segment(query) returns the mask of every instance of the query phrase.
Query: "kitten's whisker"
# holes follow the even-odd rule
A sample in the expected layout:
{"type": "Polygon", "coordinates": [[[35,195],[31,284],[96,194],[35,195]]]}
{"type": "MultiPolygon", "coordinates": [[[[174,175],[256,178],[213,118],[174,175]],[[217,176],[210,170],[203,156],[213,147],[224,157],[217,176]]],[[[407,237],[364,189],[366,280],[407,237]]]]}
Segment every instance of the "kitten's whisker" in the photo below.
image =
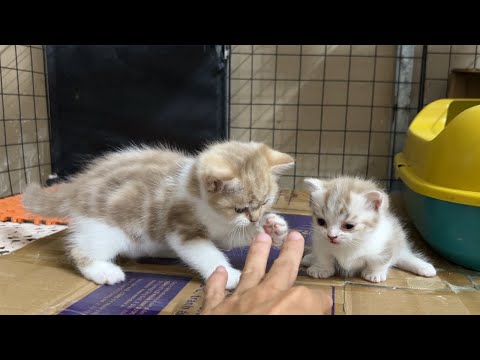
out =
{"type": "Polygon", "coordinates": [[[225,239],[228,239],[231,235],[234,230],[235,230],[236,226],[237,225],[234,225],[226,236],[225,239]]]}
{"type": "Polygon", "coordinates": [[[321,204],[314,201],[312,201],[312,203],[313,207],[320,208],[322,208],[322,205],[321,204]]]}
{"type": "Polygon", "coordinates": [[[239,226],[235,224],[228,234],[227,233],[226,239],[229,240],[229,248],[226,250],[230,250],[233,249],[234,242],[234,238],[235,238],[237,231],[238,233],[238,228],[239,226]]]}
{"type": "Polygon", "coordinates": [[[354,247],[352,243],[349,241],[343,241],[343,245],[348,248],[350,248],[354,247]]]}
{"type": "Polygon", "coordinates": [[[227,236],[231,236],[229,237],[235,236],[236,232],[238,231],[239,225],[236,223],[235,223],[230,231],[227,236]]]}
{"type": "Polygon", "coordinates": [[[352,239],[349,241],[345,242],[349,247],[354,248],[359,247],[361,245],[361,241],[357,239],[352,239]]]}
{"type": "Polygon", "coordinates": [[[313,202],[311,203],[319,204],[316,199],[314,199],[311,195],[309,198],[309,201],[313,202]]]}
{"type": "Polygon", "coordinates": [[[239,225],[236,230],[235,235],[232,239],[232,248],[234,248],[238,243],[239,238],[240,238],[243,227],[242,225],[239,225]]]}
{"type": "Polygon", "coordinates": [[[235,231],[232,237],[231,244],[231,246],[232,250],[234,248],[236,244],[241,231],[243,226],[241,225],[237,225],[235,229],[235,231]]]}

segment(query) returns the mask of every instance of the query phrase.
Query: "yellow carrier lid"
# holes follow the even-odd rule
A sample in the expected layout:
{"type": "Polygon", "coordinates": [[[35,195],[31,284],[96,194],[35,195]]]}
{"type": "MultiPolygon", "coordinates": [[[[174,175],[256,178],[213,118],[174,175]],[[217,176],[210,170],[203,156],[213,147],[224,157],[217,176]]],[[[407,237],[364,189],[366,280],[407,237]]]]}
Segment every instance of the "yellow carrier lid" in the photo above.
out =
{"type": "Polygon", "coordinates": [[[428,104],[415,118],[408,129],[403,151],[397,154],[394,160],[396,177],[401,179],[410,189],[420,194],[437,199],[467,205],[480,206],[480,99],[441,99],[428,104]]]}

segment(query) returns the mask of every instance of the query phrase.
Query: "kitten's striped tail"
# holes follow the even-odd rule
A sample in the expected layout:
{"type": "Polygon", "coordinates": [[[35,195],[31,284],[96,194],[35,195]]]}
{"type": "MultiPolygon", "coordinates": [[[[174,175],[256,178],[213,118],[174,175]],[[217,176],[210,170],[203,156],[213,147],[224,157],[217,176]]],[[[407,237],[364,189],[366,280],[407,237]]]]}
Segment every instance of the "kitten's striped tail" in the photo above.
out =
{"type": "Polygon", "coordinates": [[[50,188],[42,188],[38,183],[33,183],[28,185],[22,196],[22,202],[24,207],[33,214],[48,217],[65,217],[69,215],[69,203],[70,199],[69,192],[70,188],[68,184],[64,184],[50,188]]]}

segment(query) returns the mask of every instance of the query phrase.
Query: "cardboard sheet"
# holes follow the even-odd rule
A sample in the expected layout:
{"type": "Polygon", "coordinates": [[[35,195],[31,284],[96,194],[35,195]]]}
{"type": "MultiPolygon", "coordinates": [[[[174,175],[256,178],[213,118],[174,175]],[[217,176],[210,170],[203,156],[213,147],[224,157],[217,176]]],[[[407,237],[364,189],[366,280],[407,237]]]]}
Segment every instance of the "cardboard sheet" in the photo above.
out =
{"type": "MultiPolygon", "coordinates": [[[[66,232],[60,232],[49,237],[38,240],[15,252],[0,258],[0,314],[54,314],[67,315],[94,314],[129,315],[179,315],[198,314],[201,308],[203,296],[203,285],[199,278],[176,259],[165,259],[147,258],[136,260],[121,259],[119,263],[126,272],[127,279],[124,283],[112,286],[99,286],[85,279],[75,271],[65,256],[62,238],[66,232]]],[[[321,288],[331,293],[335,301],[330,314],[335,315],[366,314],[480,314],[480,274],[449,263],[431,251],[415,230],[411,229],[411,236],[418,247],[423,248],[432,259],[439,275],[433,278],[424,278],[399,269],[392,269],[386,282],[374,284],[359,278],[344,279],[337,277],[326,279],[313,279],[307,276],[303,268],[299,272],[297,283],[310,287],[321,288]]],[[[291,228],[300,230],[310,243],[310,215],[286,215],[291,228]]],[[[241,248],[227,252],[234,266],[242,269],[248,248],[241,248]]],[[[278,250],[274,249],[270,253],[269,267],[278,255],[278,250]]]]}

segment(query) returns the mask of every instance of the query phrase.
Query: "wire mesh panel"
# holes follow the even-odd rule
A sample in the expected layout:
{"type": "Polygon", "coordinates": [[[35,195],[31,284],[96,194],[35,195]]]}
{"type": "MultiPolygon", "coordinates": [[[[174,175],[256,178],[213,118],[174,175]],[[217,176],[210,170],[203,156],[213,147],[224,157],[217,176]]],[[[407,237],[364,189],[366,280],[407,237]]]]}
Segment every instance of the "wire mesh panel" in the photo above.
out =
{"type": "Polygon", "coordinates": [[[292,154],[297,160],[295,168],[280,179],[284,188],[301,188],[305,176],[330,177],[339,174],[361,175],[378,179],[388,189],[392,184],[392,157],[402,148],[408,126],[418,111],[419,97],[423,93],[424,104],[446,96],[446,87],[449,71],[454,67],[466,67],[479,66],[477,46],[429,46],[426,54],[426,76],[421,77],[423,45],[233,45],[231,62],[230,131],[232,139],[261,141],[279,150],[292,154]],[[399,63],[410,65],[409,76],[399,71],[399,63]],[[441,65],[430,58],[435,54],[444,56],[441,65]],[[408,102],[398,103],[399,94],[408,94],[408,102]]]}
{"type": "MultiPolygon", "coordinates": [[[[429,45],[423,58],[425,66],[422,77],[422,45],[415,45],[409,54],[409,45],[232,45],[230,73],[230,135],[232,139],[260,141],[297,157],[296,167],[280,179],[283,188],[299,188],[306,176],[330,177],[339,174],[354,174],[377,178],[388,188],[392,183],[392,156],[402,149],[408,126],[420,107],[447,95],[448,76],[453,68],[480,68],[479,45],[429,45]],[[410,78],[400,78],[399,63],[410,60],[413,67],[410,78]],[[410,101],[398,103],[398,94],[406,90],[410,101]]],[[[0,198],[19,193],[29,181],[46,181],[51,169],[50,158],[49,127],[43,47],[39,45],[0,45],[0,198]]]]}
{"type": "Polygon", "coordinates": [[[452,69],[459,68],[465,69],[468,68],[480,68],[480,45],[429,45],[428,50],[425,87],[425,93],[424,102],[426,104],[439,98],[446,96],[448,76],[452,69]]]}
{"type": "Polygon", "coordinates": [[[43,46],[39,45],[0,45],[0,198],[21,192],[27,183],[34,181],[39,182],[45,182],[50,172],[50,156],[49,129],[47,105],[46,82],[45,78],[43,46]]]}

